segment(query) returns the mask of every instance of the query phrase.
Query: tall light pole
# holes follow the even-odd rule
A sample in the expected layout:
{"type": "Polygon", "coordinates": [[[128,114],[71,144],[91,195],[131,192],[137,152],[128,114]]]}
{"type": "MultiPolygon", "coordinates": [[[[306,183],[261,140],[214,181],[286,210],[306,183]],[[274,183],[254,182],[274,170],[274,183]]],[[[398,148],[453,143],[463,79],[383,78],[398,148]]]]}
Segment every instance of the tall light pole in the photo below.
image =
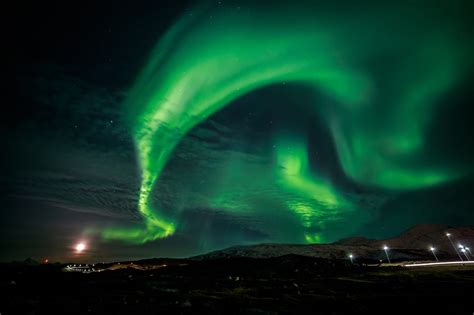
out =
{"type": "Polygon", "coordinates": [[[470,257],[471,256],[472,258],[472,254],[469,247],[464,247],[468,252],[470,257]]]}
{"type": "Polygon", "coordinates": [[[467,248],[463,245],[459,244],[458,246],[460,250],[464,255],[469,262],[470,259],[467,253],[468,252],[468,248],[467,248]]]}
{"type": "Polygon", "coordinates": [[[387,259],[389,264],[391,264],[391,262],[388,254],[388,250],[389,250],[388,246],[384,245],[383,249],[384,249],[387,259]]]}
{"type": "Polygon", "coordinates": [[[437,262],[439,261],[437,255],[435,253],[435,248],[434,247],[430,247],[430,250],[433,254],[437,262]]]}
{"type": "Polygon", "coordinates": [[[448,233],[446,233],[446,235],[448,238],[456,253],[461,261],[463,261],[463,260],[458,250],[454,244],[451,238],[451,235],[448,231],[448,233]]]}
{"type": "Polygon", "coordinates": [[[469,257],[468,257],[466,252],[468,252],[463,248],[462,247],[461,251],[465,256],[468,261],[470,260],[469,257]]]}
{"type": "Polygon", "coordinates": [[[349,257],[352,264],[353,264],[353,254],[349,254],[349,257]]]}

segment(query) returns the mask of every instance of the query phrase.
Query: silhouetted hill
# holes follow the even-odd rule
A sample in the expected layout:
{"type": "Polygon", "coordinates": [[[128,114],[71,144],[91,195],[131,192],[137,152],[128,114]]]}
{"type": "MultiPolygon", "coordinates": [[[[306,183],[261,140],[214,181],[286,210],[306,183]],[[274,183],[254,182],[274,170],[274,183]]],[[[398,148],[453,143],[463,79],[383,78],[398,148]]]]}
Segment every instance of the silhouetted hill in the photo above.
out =
{"type": "Polygon", "coordinates": [[[446,234],[448,231],[451,235],[451,240],[457,245],[470,243],[474,241],[474,227],[470,226],[462,227],[450,227],[445,225],[429,224],[420,224],[422,225],[417,225],[407,230],[399,236],[383,241],[390,244],[390,246],[400,248],[418,248],[425,249],[431,246],[433,246],[440,250],[448,251],[452,251],[452,246],[446,234]]]}
{"type": "Polygon", "coordinates": [[[432,246],[436,248],[436,252],[439,258],[455,258],[456,254],[446,234],[448,231],[451,235],[451,240],[457,245],[459,243],[468,245],[474,241],[474,227],[451,227],[443,225],[429,224],[423,224],[414,226],[396,237],[383,240],[377,240],[360,237],[347,238],[330,244],[309,244],[305,245],[299,244],[263,244],[243,246],[235,246],[191,258],[197,260],[217,259],[237,257],[264,258],[276,257],[288,255],[297,255],[330,259],[347,259],[349,254],[353,254],[356,259],[379,260],[386,260],[383,245],[389,246],[389,254],[392,260],[413,260],[434,259],[429,249],[432,246]]]}

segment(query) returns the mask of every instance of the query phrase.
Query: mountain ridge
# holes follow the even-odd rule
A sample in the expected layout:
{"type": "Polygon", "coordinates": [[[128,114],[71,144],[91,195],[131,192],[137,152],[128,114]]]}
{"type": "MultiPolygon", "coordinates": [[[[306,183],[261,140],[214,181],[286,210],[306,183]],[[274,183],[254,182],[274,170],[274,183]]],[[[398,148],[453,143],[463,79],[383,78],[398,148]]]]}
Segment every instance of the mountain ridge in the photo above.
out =
{"type": "Polygon", "coordinates": [[[454,245],[462,244],[469,245],[474,241],[474,226],[465,226],[455,227],[438,224],[419,224],[408,229],[394,237],[380,240],[367,238],[358,236],[344,239],[328,244],[292,244],[266,243],[251,245],[238,245],[214,251],[201,255],[190,257],[190,259],[197,260],[217,259],[239,257],[264,258],[278,257],[288,255],[297,255],[330,259],[348,259],[348,255],[352,254],[354,258],[374,260],[383,260],[387,258],[382,247],[388,246],[391,259],[398,260],[425,260],[435,258],[429,248],[435,247],[438,259],[457,258],[457,255],[446,233],[450,233],[454,245]]]}

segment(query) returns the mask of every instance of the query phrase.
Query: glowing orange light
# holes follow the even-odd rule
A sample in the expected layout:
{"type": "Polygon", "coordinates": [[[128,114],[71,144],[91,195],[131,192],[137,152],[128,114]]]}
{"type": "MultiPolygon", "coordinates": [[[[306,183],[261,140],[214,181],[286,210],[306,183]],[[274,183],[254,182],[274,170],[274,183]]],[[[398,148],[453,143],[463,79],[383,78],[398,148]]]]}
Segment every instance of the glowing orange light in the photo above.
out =
{"type": "Polygon", "coordinates": [[[85,244],[84,243],[80,243],[76,245],[76,251],[80,253],[80,252],[84,251],[85,247],[85,244]]]}

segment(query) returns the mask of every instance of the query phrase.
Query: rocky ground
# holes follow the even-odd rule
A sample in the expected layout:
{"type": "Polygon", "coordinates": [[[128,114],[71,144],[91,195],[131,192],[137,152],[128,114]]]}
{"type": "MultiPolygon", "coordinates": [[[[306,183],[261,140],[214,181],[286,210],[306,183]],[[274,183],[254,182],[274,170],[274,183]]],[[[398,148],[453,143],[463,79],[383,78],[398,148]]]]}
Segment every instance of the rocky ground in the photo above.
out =
{"type": "Polygon", "coordinates": [[[105,271],[86,274],[64,271],[63,266],[46,265],[30,266],[16,264],[0,265],[0,314],[165,314],[172,313],[235,314],[288,314],[309,313],[313,314],[370,313],[389,314],[393,313],[446,314],[472,314],[474,310],[474,268],[467,266],[409,269],[398,266],[391,267],[361,264],[352,264],[346,260],[334,260],[292,255],[282,257],[259,259],[241,257],[224,259],[200,260],[151,260],[132,263],[124,261],[118,269],[116,264],[97,266],[105,271]]]}

